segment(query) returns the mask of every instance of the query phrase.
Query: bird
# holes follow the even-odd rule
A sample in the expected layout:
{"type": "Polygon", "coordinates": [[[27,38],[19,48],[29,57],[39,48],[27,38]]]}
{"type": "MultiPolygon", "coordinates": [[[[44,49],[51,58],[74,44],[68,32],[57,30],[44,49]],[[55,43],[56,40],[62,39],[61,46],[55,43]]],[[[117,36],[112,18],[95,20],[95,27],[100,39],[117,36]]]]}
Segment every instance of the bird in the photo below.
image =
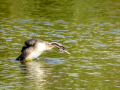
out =
{"type": "Polygon", "coordinates": [[[49,50],[55,47],[61,52],[66,52],[64,53],[70,54],[65,48],[64,46],[56,42],[49,43],[49,42],[44,41],[40,39],[32,39],[28,40],[24,42],[25,44],[22,48],[20,56],[17,58],[15,59],[21,61],[36,59],[39,55],[40,57],[41,53],[47,50],[49,50]]]}

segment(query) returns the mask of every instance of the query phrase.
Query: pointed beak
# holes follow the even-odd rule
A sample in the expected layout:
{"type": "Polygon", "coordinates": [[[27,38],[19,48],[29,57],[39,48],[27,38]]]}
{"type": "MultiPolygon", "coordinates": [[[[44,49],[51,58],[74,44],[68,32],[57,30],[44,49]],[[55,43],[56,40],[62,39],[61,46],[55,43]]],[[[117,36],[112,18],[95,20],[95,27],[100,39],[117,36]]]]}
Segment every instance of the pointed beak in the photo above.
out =
{"type": "Polygon", "coordinates": [[[64,50],[65,53],[70,54],[67,50],[64,50]]]}

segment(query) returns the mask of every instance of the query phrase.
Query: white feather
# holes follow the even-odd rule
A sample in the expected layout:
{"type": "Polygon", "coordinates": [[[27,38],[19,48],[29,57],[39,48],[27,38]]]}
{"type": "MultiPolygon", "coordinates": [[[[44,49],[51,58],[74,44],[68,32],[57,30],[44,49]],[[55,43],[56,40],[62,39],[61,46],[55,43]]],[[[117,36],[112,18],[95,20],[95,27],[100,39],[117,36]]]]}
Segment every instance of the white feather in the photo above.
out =
{"type": "Polygon", "coordinates": [[[46,45],[43,43],[38,43],[36,44],[36,48],[28,57],[28,59],[34,59],[41,55],[42,52],[46,50],[46,45]]]}

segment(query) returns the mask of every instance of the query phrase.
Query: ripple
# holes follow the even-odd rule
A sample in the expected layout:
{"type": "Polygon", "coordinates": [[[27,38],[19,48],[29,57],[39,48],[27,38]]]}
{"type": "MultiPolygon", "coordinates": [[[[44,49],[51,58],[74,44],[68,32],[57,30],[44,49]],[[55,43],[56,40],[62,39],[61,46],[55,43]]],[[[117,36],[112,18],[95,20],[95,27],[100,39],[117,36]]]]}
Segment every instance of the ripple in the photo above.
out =
{"type": "Polygon", "coordinates": [[[78,73],[66,73],[70,76],[77,77],[79,76],[78,73]]]}
{"type": "MultiPolygon", "coordinates": [[[[120,33],[119,13],[120,9],[119,8],[119,3],[111,1],[109,2],[90,2],[89,4],[85,2],[77,3],[72,2],[71,4],[67,3],[61,3],[62,7],[60,6],[54,7],[54,5],[57,5],[59,1],[55,2],[38,2],[38,1],[32,4],[34,8],[37,3],[38,3],[44,6],[38,11],[40,5],[37,5],[36,10],[32,10],[28,11],[28,14],[24,15],[26,17],[22,18],[20,14],[18,18],[16,13],[16,15],[12,12],[9,16],[9,12],[6,12],[7,18],[4,12],[0,12],[1,18],[1,25],[0,33],[1,31],[0,50],[1,57],[0,63],[1,67],[0,69],[1,74],[0,75],[1,79],[0,84],[1,82],[1,89],[15,89],[13,88],[22,89],[32,89],[34,90],[40,88],[44,90],[48,89],[52,90],[57,89],[65,89],[63,90],[70,89],[70,90],[95,89],[105,87],[104,85],[109,86],[115,89],[119,89],[118,81],[120,70],[119,72],[120,53],[119,49],[120,45],[119,40],[120,42],[120,36],[119,38],[120,33]],[[72,53],[71,55],[68,55],[60,53],[55,54],[57,51],[55,53],[51,51],[43,53],[39,58],[39,60],[34,60],[30,62],[23,62],[25,63],[18,62],[14,62],[14,59],[21,53],[20,51],[23,45],[24,45],[24,41],[33,38],[40,38],[40,39],[52,42],[53,41],[60,43],[66,46],[66,49],[72,53]],[[53,12],[49,13],[50,10],[55,11],[55,14],[53,12]],[[40,10],[45,11],[37,15],[37,14],[42,11],[40,10]],[[80,8],[77,4],[80,4],[80,8]],[[50,9],[50,5],[53,5],[50,9]],[[61,11],[57,13],[56,11],[61,11]],[[44,17],[41,15],[44,14],[44,17]],[[30,14],[33,13],[33,15],[30,14]],[[77,5],[77,9],[76,6],[77,5]]],[[[24,13],[24,7],[19,11],[24,13]]],[[[12,10],[13,8],[9,8],[13,11],[16,12],[16,10],[12,10]]],[[[25,8],[29,8],[30,3],[29,5],[25,8]]],[[[15,5],[11,3],[12,7],[15,5]]],[[[57,49],[52,49],[55,50],[57,49]]]]}

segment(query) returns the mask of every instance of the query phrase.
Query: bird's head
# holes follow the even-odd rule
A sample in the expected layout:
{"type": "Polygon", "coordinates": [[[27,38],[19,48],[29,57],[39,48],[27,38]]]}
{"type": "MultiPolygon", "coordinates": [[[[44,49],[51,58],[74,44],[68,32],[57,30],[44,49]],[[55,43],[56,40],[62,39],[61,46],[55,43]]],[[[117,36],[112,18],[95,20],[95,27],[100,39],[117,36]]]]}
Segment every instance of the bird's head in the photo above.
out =
{"type": "Polygon", "coordinates": [[[64,46],[59,46],[58,49],[60,52],[66,52],[64,53],[70,54],[65,48],[64,46]]]}
{"type": "Polygon", "coordinates": [[[50,44],[57,48],[60,52],[64,52],[68,54],[70,54],[65,48],[65,47],[60,44],[59,44],[55,42],[54,42],[50,44]]]}

